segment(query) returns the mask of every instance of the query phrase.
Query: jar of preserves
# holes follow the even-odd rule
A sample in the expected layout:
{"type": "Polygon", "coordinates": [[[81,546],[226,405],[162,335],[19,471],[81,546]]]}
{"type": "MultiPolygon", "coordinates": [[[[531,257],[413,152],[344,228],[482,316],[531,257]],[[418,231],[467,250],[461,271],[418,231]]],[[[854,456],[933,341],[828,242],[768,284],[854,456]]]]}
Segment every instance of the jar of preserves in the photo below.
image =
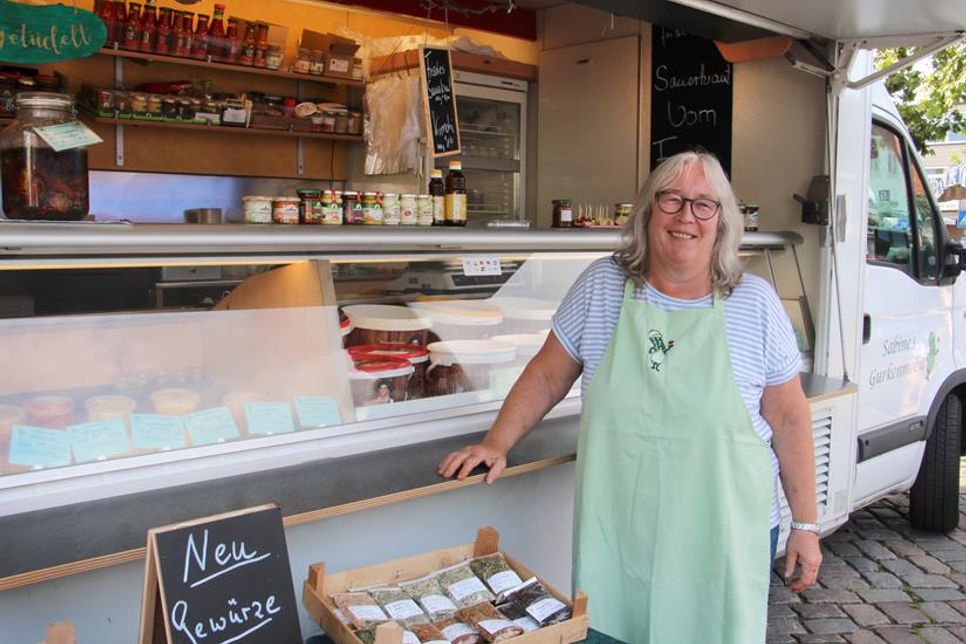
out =
{"type": "Polygon", "coordinates": [[[416,194],[402,194],[400,197],[400,223],[408,224],[413,221],[417,221],[417,211],[416,194]]]}
{"type": "Polygon", "coordinates": [[[386,225],[399,225],[401,220],[399,193],[385,193],[383,196],[383,223],[386,225]]]}
{"type": "Polygon", "coordinates": [[[343,219],[342,192],[335,190],[324,190],[321,196],[322,208],[322,223],[329,225],[342,225],[343,219]]]}
{"type": "Polygon", "coordinates": [[[177,119],[179,112],[177,101],[177,99],[173,97],[165,97],[161,99],[161,115],[166,119],[177,119]]]}
{"type": "Polygon", "coordinates": [[[242,197],[243,205],[244,221],[247,223],[271,223],[273,211],[272,201],[272,197],[252,195],[242,197]]]}
{"type": "Polygon", "coordinates": [[[417,224],[423,226],[432,226],[434,219],[434,199],[432,195],[426,194],[421,194],[417,196],[416,220],[403,223],[417,224]]]}
{"type": "Polygon", "coordinates": [[[282,64],[284,56],[280,45],[276,44],[269,44],[266,56],[266,68],[270,70],[278,70],[282,64]]]}
{"type": "Polygon", "coordinates": [[[284,197],[278,197],[273,200],[272,222],[282,224],[299,224],[299,205],[300,201],[298,198],[284,197]]]}
{"type": "Polygon", "coordinates": [[[310,62],[309,73],[316,75],[321,75],[324,73],[325,63],[325,56],[324,52],[316,50],[310,51],[310,62]]]}
{"type": "Polygon", "coordinates": [[[131,111],[136,115],[146,115],[148,110],[147,106],[148,96],[147,94],[139,92],[135,92],[130,95],[131,99],[131,111]]]}
{"type": "Polygon", "coordinates": [[[363,223],[363,216],[362,203],[358,192],[354,191],[345,191],[343,194],[343,220],[344,224],[355,225],[363,223]]]}
{"type": "Polygon", "coordinates": [[[312,60],[311,50],[305,48],[299,48],[298,51],[297,57],[292,67],[292,72],[299,73],[309,73],[311,68],[312,60]]]}
{"type": "Polygon", "coordinates": [[[357,135],[362,133],[362,116],[360,112],[350,111],[348,115],[347,126],[347,133],[357,135]]]}
{"type": "Polygon", "coordinates": [[[569,199],[557,199],[552,201],[553,207],[553,212],[552,223],[553,227],[560,228],[572,227],[573,223],[573,214],[572,201],[569,199]]]}
{"type": "Polygon", "coordinates": [[[158,95],[149,95],[147,99],[147,112],[150,117],[156,119],[160,119],[162,116],[162,98],[158,95]]]}
{"type": "Polygon", "coordinates": [[[57,152],[36,133],[35,127],[74,122],[74,98],[66,94],[44,93],[20,93],[15,98],[16,118],[0,135],[0,165],[2,169],[2,207],[9,219],[52,220],[80,220],[87,216],[89,207],[88,156],[86,147],[76,147],[57,152]]]}
{"type": "Polygon", "coordinates": [[[633,204],[629,203],[615,203],[614,220],[617,225],[623,225],[630,217],[633,211],[633,204]]]}
{"type": "Polygon", "coordinates": [[[299,210],[299,223],[306,224],[321,224],[323,215],[322,210],[321,191],[316,189],[299,189],[296,192],[300,199],[299,210]]]}
{"type": "Polygon", "coordinates": [[[363,223],[369,225],[383,225],[383,211],[380,199],[380,195],[374,192],[367,192],[363,194],[362,204],[363,216],[363,223]]]}
{"type": "Polygon", "coordinates": [[[334,132],[340,134],[344,134],[348,133],[348,110],[344,109],[336,109],[331,111],[333,111],[335,115],[334,120],[334,132]]]}

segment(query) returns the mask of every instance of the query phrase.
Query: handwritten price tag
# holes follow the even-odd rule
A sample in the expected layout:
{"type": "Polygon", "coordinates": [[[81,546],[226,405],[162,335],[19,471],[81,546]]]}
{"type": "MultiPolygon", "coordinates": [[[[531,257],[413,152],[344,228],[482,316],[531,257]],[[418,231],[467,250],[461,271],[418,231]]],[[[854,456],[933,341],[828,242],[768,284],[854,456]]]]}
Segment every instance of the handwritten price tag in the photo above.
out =
{"type": "Polygon", "coordinates": [[[465,276],[502,275],[502,270],[501,263],[499,257],[471,257],[462,259],[463,271],[465,276]]]}
{"type": "Polygon", "coordinates": [[[84,124],[78,121],[71,122],[54,125],[34,127],[34,131],[57,152],[75,148],[83,147],[99,143],[103,141],[96,133],[84,124]]]}
{"type": "Polygon", "coordinates": [[[67,430],[70,436],[72,449],[76,462],[80,463],[106,459],[130,452],[130,445],[122,418],[114,418],[106,420],[69,426],[67,430]]]}
{"type": "Polygon", "coordinates": [[[249,434],[267,435],[294,432],[295,428],[289,403],[265,402],[245,402],[245,411],[249,434]]]}
{"type": "Polygon", "coordinates": [[[295,401],[300,427],[324,427],[338,425],[343,422],[335,399],[328,397],[316,397],[296,396],[295,401]]]}
{"type": "Polygon", "coordinates": [[[13,426],[9,455],[10,464],[38,467],[52,467],[65,466],[71,464],[71,454],[70,435],[65,431],[21,425],[13,426]]]}
{"type": "Polygon", "coordinates": [[[158,449],[162,450],[177,449],[186,447],[186,443],[183,424],[179,417],[150,414],[133,414],[131,417],[132,435],[134,446],[139,448],[158,449]]]}
{"type": "Polygon", "coordinates": [[[240,433],[228,408],[224,407],[217,407],[195,412],[184,416],[185,425],[194,445],[204,445],[225,442],[239,437],[240,433]]]}

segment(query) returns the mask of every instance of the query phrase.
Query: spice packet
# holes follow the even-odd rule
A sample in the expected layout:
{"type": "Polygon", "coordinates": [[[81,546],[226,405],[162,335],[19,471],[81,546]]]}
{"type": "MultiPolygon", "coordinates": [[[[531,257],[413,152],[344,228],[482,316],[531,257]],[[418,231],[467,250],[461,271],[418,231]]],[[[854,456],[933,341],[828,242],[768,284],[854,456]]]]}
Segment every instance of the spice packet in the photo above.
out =
{"type": "Polygon", "coordinates": [[[415,624],[411,626],[412,632],[418,640],[420,644],[450,644],[450,640],[434,624],[415,624]]]}
{"type": "Polygon", "coordinates": [[[389,619],[377,602],[367,592],[347,592],[332,594],[332,600],[351,622],[352,626],[361,631],[366,629],[373,625],[388,621],[389,619]]]}
{"type": "Polygon", "coordinates": [[[496,610],[509,620],[524,629],[524,632],[530,632],[538,629],[542,626],[534,619],[522,608],[510,601],[496,605],[496,610]]]}
{"type": "Polygon", "coordinates": [[[430,619],[410,596],[400,588],[396,587],[381,587],[368,589],[369,595],[383,608],[390,618],[406,627],[416,624],[423,624],[428,623],[430,619]]]}
{"type": "Polygon", "coordinates": [[[400,583],[399,587],[418,603],[427,614],[433,623],[451,617],[459,608],[445,592],[436,573],[431,575],[407,582],[400,583]]]}
{"type": "Polygon", "coordinates": [[[447,593],[460,608],[472,606],[482,602],[491,602],[495,600],[494,596],[473,572],[468,563],[464,562],[457,565],[441,570],[438,575],[439,581],[447,593]]]}
{"type": "MultiPolygon", "coordinates": [[[[361,640],[365,644],[375,644],[376,638],[376,629],[382,624],[375,624],[363,630],[357,631],[355,634],[357,638],[361,640]]],[[[402,644],[421,644],[421,642],[414,632],[403,629],[402,644]]]]}
{"type": "Polygon", "coordinates": [[[542,626],[563,621],[571,617],[571,611],[568,606],[551,595],[542,585],[536,577],[530,579],[519,587],[507,593],[506,599],[515,604],[522,609],[542,626]]]}
{"type": "Polygon", "coordinates": [[[471,560],[469,564],[475,575],[484,581],[491,591],[498,597],[504,593],[523,584],[523,580],[519,576],[508,564],[503,554],[498,552],[493,554],[471,560]]]}
{"type": "Polygon", "coordinates": [[[495,642],[504,640],[523,634],[523,628],[508,620],[502,615],[488,602],[483,602],[472,606],[460,609],[457,613],[457,617],[472,626],[476,627],[488,642],[495,642]]]}
{"type": "Polygon", "coordinates": [[[465,623],[454,617],[452,617],[437,622],[434,624],[443,634],[446,639],[452,644],[479,644],[484,640],[477,629],[470,625],[465,623]]]}

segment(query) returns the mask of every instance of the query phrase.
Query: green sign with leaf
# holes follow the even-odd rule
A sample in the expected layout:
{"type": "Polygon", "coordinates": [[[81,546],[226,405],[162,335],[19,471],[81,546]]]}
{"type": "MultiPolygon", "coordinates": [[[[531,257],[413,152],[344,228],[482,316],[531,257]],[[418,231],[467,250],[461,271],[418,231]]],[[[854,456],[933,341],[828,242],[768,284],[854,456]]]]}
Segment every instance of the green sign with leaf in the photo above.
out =
{"type": "Polygon", "coordinates": [[[8,0],[0,0],[0,62],[13,63],[44,63],[70,60],[89,56],[101,48],[107,39],[106,28],[102,20],[92,12],[71,6],[57,5],[28,5],[8,0]]]}

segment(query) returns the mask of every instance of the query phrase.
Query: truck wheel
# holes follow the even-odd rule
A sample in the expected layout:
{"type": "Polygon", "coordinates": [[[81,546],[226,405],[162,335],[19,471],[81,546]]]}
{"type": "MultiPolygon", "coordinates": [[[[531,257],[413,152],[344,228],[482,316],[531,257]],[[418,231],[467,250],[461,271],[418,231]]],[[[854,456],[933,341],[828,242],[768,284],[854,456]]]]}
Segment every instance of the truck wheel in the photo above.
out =
{"type": "Polygon", "coordinates": [[[962,402],[956,395],[950,395],[943,402],[938,412],[932,432],[928,440],[918,475],[910,493],[910,521],[914,528],[937,532],[948,532],[957,527],[959,519],[959,468],[962,421],[962,402]]]}

